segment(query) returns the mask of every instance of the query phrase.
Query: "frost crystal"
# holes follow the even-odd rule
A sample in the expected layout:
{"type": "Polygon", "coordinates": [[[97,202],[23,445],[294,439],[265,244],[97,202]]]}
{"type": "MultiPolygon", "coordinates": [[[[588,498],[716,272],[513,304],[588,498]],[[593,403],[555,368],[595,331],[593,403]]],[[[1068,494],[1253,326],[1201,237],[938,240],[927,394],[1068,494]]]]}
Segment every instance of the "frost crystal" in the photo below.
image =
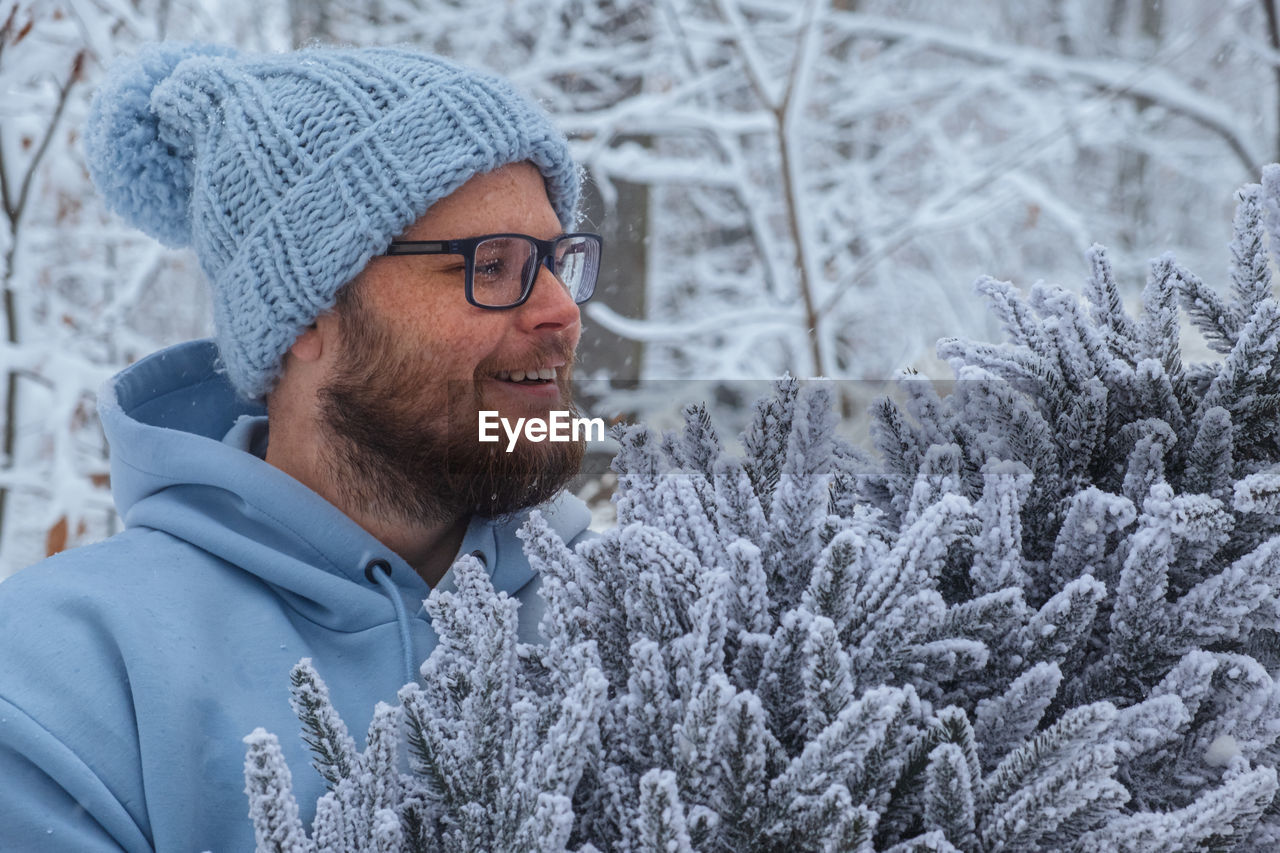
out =
{"type": "Polygon", "coordinates": [[[872,406],[874,459],[835,437],[828,390],[784,378],[756,409],[737,458],[727,451],[702,406],[687,408],[685,431],[659,436],[642,426],[620,429],[618,527],[571,550],[535,512],[521,534],[546,602],[539,647],[517,643],[514,605],[469,557],[457,564],[458,592],[433,594],[427,605],[442,642],[396,707],[378,707],[363,752],[357,751],[306,660],[294,674],[294,706],[329,789],[307,838],[274,737],[252,734],[245,776],[261,850],[765,851],[1273,850],[1280,841],[1280,809],[1273,805],[1280,759],[1280,549],[1280,371],[1275,369],[1280,320],[1263,243],[1276,238],[1280,170],[1240,193],[1229,295],[1220,297],[1168,255],[1153,263],[1138,319],[1126,314],[1105,249],[1092,247],[1085,304],[1062,289],[1039,286],[1026,299],[1011,285],[984,278],[978,285],[1005,327],[1007,343],[939,342],[959,381],[945,398],[918,380],[904,382],[905,408],[887,399],[872,406]],[[1218,364],[1185,366],[1178,336],[1178,304],[1224,357],[1218,364]],[[398,770],[397,749],[408,748],[408,773],[398,770]]]}

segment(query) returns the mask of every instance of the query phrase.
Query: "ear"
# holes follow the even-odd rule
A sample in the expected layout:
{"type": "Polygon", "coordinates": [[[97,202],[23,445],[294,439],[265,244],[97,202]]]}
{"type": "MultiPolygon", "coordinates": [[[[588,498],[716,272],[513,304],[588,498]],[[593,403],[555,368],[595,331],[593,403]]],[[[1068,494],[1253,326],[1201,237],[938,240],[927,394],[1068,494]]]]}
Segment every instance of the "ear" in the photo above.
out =
{"type": "Polygon", "coordinates": [[[336,315],[332,312],[327,312],[321,316],[296,339],[289,349],[289,353],[298,360],[304,362],[314,362],[320,360],[335,342],[338,324],[336,315]]]}
{"type": "Polygon", "coordinates": [[[323,337],[318,323],[314,323],[299,336],[290,347],[289,351],[292,356],[302,362],[315,362],[322,356],[324,349],[323,337]]]}

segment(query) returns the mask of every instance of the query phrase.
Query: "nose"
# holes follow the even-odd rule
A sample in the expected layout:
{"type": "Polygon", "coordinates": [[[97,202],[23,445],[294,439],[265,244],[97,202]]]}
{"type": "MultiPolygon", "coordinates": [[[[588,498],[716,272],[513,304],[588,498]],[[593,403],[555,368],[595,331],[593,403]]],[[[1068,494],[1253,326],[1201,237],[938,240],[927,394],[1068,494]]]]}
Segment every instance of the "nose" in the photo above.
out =
{"type": "Polygon", "coordinates": [[[546,331],[558,331],[578,326],[580,322],[580,310],[567,289],[546,265],[541,265],[527,301],[518,310],[521,325],[531,330],[546,331]]]}

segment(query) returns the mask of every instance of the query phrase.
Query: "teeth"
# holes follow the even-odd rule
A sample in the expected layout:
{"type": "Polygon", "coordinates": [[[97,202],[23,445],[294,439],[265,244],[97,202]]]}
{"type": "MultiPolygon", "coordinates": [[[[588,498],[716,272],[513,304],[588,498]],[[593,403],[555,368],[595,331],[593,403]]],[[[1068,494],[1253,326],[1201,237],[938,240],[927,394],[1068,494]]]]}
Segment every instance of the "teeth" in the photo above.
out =
{"type": "Polygon", "coordinates": [[[538,369],[504,371],[500,371],[495,374],[495,377],[500,380],[517,382],[535,379],[542,381],[548,381],[556,379],[556,368],[542,368],[538,369]]]}

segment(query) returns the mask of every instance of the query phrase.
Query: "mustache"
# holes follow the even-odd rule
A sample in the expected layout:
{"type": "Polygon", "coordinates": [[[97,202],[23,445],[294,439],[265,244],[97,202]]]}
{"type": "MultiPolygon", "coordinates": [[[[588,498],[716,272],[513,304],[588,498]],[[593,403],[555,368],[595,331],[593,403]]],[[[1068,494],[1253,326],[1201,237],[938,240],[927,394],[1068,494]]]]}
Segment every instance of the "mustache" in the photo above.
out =
{"type": "Polygon", "coordinates": [[[475,378],[488,378],[499,372],[523,369],[531,365],[538,365],[556,361],[562,361],[561,376],[569,376],[576,362],[575,346],[568,338],[559,336],[552,338],[546,338],[516,356],[509,355],[493,356],[482,360],[475,369],[475,378]]]}

